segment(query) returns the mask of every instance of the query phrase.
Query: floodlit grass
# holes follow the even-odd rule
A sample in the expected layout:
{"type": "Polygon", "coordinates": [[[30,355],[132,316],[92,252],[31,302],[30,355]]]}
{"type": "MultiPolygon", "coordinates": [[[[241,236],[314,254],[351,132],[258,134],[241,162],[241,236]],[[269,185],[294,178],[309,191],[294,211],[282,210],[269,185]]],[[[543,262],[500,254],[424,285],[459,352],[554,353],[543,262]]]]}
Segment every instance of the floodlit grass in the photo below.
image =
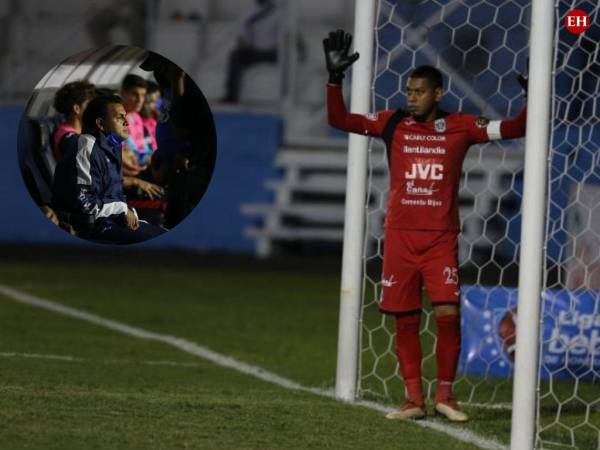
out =
{"type": "MultiPolygon", "coordinates": [[[[415,425],[386,421],[380,413],[306,393],[290,391],[213,364],[160,343],[136,339],[94,325],[15,303],[0,295],[0,437],[4,448],[237,448],[275,449],[334,448],[473,449],[477,447],[415,425]],[[72,356],[72,360],[26,357],[27,354],[72,356]]],[[[143,264],[122,262],[8,262],[0,262],[0,283],[55,301],[154,332],[178,336],[311,387],[330,388],[334,386],[337,336],[339,278],[334,272],[325,274],[227,268],[194,267],[157,261],[143,264]]],[[[511,412],[466,408],[474,418],[465,428],[508,443],[511,412]]],[[[392,382],[394,402],[400,400],[401,384],[392,382]]]]}

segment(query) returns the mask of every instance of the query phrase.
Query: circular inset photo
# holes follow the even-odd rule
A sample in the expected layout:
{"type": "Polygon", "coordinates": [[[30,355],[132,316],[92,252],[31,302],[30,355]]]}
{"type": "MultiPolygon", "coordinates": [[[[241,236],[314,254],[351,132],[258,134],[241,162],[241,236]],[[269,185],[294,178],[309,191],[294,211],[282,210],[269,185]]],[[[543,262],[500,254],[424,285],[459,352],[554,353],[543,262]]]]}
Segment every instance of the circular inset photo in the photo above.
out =
{"type": "Polygon", "coordinates": [[[91,241],[110,244],[126,244],[142,242],[167,232],[178,225],[202,199],[211,179],[216,159],[216,133],[211,110],[201,90],[181,68],[162,55],[133,46],[111,46],[80,53],[68,58],[50,70],[35,87],[21,120],[18,137],[19,164],[25,184],[33,200],[47,218],[70,234],[91,241]]]}

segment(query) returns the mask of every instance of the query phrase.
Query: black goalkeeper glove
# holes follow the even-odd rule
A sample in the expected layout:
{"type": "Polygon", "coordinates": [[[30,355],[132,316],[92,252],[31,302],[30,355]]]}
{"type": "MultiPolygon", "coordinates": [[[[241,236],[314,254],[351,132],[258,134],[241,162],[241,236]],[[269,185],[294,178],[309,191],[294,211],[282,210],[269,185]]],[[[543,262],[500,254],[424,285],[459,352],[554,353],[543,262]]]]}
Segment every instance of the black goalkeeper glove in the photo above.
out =
{"type": "Polygon", "coordinates": [[[344,77],[344,71],[359,58],[359,54],[356,52],[350,55],[349,52],[352,41],[352,35],[340,29],[330,33],[328,38],[323,39],[323,44],[326,61],[326,66],[329,73],[329,83],[340,84],[344,77]]]}
{"type": "Polygon", "coordinates": [[[528,78],[526,78],[521,74],[520,73],[517,77],[517,80],[524,91],[525,93],[525,95],[527,95],[528,89],[528,78]]]}
{"type": "MultiPolygon", "coordinates": [[[[517,76],[517,80],[520,85],[522,88],[526,98],[528,91],[528,78],[523,75],[523,73],[519,73],[517,76]]],[[[527,58],[526,65],[526,73],[529,73],[529,58],[527,58]]]]}

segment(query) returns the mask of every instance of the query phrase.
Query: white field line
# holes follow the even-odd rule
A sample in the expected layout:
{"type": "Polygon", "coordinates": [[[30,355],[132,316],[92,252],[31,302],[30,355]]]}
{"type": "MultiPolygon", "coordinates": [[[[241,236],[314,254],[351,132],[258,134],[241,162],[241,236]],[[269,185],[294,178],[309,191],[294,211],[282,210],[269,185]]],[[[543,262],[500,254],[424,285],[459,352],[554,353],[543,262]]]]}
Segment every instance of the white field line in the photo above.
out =
{"type": "MultiPolygon", "coordinates": [[[[200,367],[200,364],[187,362],[181,362],[165,360],[120,360],[116,359],[102,360],[97,360],[87,359],[70,355],[41,354],[37,353],[7,352],[0,352],[0,357],[9,358],[15,357],[64,361],[69,362],[92,362],[104,364],[125,364],[159,366],[186,367],[187,368],[200,367]]],[[[513,406],[509,403],[499,403],[495,404],[485,403],[472,403],[458,402],[462,405],[474,408],[478,408],[494,410],[511,410],[513,406]]],[[[318,389],[316,393],[322,395],[333,396],[333,390],[328,390],[318,389]]],[[[382,407],[381,411],[389,412],[390,408],[388,408],[375,402],[369,402],[373,405],[378,405],[382,407]]],[[[311,388],[304,388],[312,392],[311,388]]]]}
{"type": "Polygon", "coordinates": [[[477,408],[495,410],[512,410],[512,404],[507,402],[503,403],[497,403],[493,404],[489,403],[473,403],[459,402],[459,404],[475,408],[477,408]]]}
{"type": "Polygon", "coordinates": [[[25,358],[36,359],[55,360],[69,362],[91,362],[104,364],[143,365],[158,366],[181,367],[192,368],[197,367],[201,367],[201,365],[197,363],[172,361],[166,360],[120,360],[116,359],[98,360],[89,359],[67,355],[44,354],[34,353],[10,352],[0,352],[0,357],[9,358],[25,358]]]}
{"type": "Polygon", "coordinates": [[[72,362],[79,361],[83,361],[82,358],[75,357],[68,355],[43,354],[33,353],[6,352],[0,352],[0,357],[11,358],[18,357],[25,358],[40,359],[55,360],[72,362]]]}
{"type": "MultiPolygon", "coordinates": [[[[310,388],[266,370],[260,367],[251,365],[213,351],[195,343],[178,337],[151,332],[110,319],[44,299],[0,284],[0,294],[14,301],[92,323],[121,333],[143,339],[161,342],[224,367],[226,367],[288,389],[313,393],[317,395],[336,399],[333,390],[329,389],[310,388]]],[[[417,425],[434,430],[486,450],[507,450],[508,447],[494,440],[480,436],[470,431],[432,420],[414,421],[417,425]]],[[[394,409],[370,401],[358,401],[348,404],[361,406],[385,413],[390,412],[394,409]]]]}

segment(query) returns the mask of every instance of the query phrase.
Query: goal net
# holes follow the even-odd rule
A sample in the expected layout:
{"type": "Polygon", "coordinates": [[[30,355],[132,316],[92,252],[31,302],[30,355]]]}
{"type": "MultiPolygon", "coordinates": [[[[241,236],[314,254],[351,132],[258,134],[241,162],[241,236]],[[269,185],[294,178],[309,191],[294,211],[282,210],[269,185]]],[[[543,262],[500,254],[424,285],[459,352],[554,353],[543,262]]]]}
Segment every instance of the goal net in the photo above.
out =
{"type": "Polygon", "coordinates": [[[597,1],[563,1],[557,2],[554,66],[552,129],[549,164],[545,278],[542,302],[542,322],[540,354],[540,375],[538,383],[537,447],[547,449],[600,449],[600,95],[600,6],[597,1]],[[569,33],[562,25],[568,12],[576,8],[581,9],[588,13],[591,25],[584,33],[577,35],[569,33]]]}
{"type": "MultiPolygon", "coordinates": [[[[598,448],[600,401],[594,400],[592,392],[599,389],[597,360],[600,356],[600,305],[597,295],[600,274],[598,252],[600,221],[600,188],[598,184],[598,123],[599,58],[597,24],[580,36],[568,35],[562,24],[565,13],[576,7],[587,10],[593,23],[598,23],[598,5],[591,2],[557,1],[557,18],[552,139],[549,190],[548,226],[542,334],[538,423],[539,442],[550,447],[550,442],[558,443],[556,448],[598,448]],[[584,446],[577,439],[596,444],[584,446]],[[567,338],[563,328],[572,327],[567,338]]],[[[460,186],[460,258],[463,344],[455,390],[457,397],[468,408],[477,408],[477,418],[502,416],[510,420],[517,301],[518,259],[521,220],[520,209],[523,184],[524,139],[472,146],[465,161],[460,186]]],[[[447,111],[461,111],[494,119],[516,116],[526,101],[516,76],[527,71],[531,2],[527,0],[418,0],[403,2],[379,0],[376,29],[376,56],[373,83],[373,110],[404,108],[407,77],[414,67],[427,63],[441,69],[445,76],[445,94],[440,106],[447,111]]],[[[364,398],[398,404],[405,394],[395,355],[394,318],[379,314],[378,303],[381,292],[381,269],[384,233],[383,228],[389,179],[385,150],[381,141],[371,140],[369,158],[369,184],[365,246],[360,368],[358,392],[364,398]]],[[[430,399],[435,390],[435,320],[425,296],[421,327],[422,334],[424,387],[430,399]]]]}

